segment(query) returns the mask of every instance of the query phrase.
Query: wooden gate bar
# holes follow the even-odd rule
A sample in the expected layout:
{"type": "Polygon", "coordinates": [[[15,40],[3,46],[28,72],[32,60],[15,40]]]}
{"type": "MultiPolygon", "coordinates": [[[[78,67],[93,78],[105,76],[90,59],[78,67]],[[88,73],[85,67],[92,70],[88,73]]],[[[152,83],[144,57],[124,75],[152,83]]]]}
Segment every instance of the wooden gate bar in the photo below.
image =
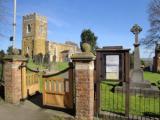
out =
{"type": "Polygon", "coordinates": [[[24,63],[21,67],[22,79],[22,99],[26,99],[27,97],[27,84],[26,81],[27,83],[26,78],[26,68],[24,63]]]}

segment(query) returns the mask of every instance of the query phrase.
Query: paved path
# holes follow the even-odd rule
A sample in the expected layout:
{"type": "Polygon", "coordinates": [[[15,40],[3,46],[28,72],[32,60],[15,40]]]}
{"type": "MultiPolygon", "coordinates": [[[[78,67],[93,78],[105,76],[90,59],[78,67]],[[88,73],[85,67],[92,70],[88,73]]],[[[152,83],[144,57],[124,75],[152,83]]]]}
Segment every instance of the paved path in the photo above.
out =
{"type": "Polygon", "coordinates": [[[27,100],[26,101],[21,103],[18,105],[14,105],[7,103],[3,102],[5,101],[0,100],[0,120],[67,120],[65,119],[69,120],[73,120],[73,117],[70,115],[66,113],[59,111],[52,110],[48,109],[43,109],[27,100]]]}

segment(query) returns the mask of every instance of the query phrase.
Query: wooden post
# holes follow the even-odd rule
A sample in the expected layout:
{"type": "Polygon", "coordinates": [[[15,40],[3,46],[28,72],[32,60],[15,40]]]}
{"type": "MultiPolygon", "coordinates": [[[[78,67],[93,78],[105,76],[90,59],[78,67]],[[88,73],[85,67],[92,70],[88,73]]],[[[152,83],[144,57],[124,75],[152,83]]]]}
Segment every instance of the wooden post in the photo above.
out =
{"type": "MultiPolygon", "coordinates": [[[[95,100],[96,98],[96,103],[95,108],[96,106],[95,111],[95,115],[97,116],[99,114],[100,110],[100,82],[102,73],[101,72],[101,66],[98,64],[96,64],[96,82],[95,80],[96,84],[96,94],[95,92],[96,96],[95,100]]],[[[96,62],[100,62],[98,63],[102,62],[101,54],[97,54],[96,58],[96,62]]]]}
{"type": "MultiPolygon", "coordinates": [[[[70,66],[69,73],[69,82],[68,80],[69,84],[69,108],[73,108],[74,106],[73,99],[74,101],[73,94],[74,93],[73,89],[74,91],[73,86],[73,63],[69,63],[69,68],[70,66]]],[[[66,83],[65,82],[65,84],[66,84],[66,83]]]]}
{"type": "Polygon", "coordinates": [[[26,68],[24,63],[21,68],[22,78],[22,99],[28,98],[27,97],[27,90],[26,77],[26,68]]]}

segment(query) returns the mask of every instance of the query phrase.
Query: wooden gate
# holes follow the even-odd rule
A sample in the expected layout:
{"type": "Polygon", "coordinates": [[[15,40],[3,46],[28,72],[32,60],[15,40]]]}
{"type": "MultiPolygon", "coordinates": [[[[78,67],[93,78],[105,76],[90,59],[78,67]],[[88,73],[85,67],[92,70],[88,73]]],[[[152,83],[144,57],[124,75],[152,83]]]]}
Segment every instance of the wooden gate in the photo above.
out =
{"type": "Polygon", "coordinates": [[[42,79],[42,75],[41,75],[40,71],[31,69],[29,68],[25,65],[23,66],[22,64],[21,68],[22,66],[22,98],[24,99],[28,97],[29,96],[31,96],[35,94],[36,92],[40,92],[40,80],[42,79]]]}
{"type": "Polygon", "coordinates": [[[31,73],[27,73],[26,78],[26,85],[27,93],[28,95],[32,95],[36,93],[37,92],[39,92],[39,86],[40,88],[39,82],[40,84],[39,80],[40,82],[39,78],[40,78],[38,73],[30,72],[31,73]]]}
{"type": "Polygon", "coordinates": [[[73,108],[73,76],[73,67],[70,66],[70,67],[62,71],[55,74],[45,75],[43,75],[43,105],[48,106],[56,107],[60,108],[64,108],[71,109],[73,108]]]}

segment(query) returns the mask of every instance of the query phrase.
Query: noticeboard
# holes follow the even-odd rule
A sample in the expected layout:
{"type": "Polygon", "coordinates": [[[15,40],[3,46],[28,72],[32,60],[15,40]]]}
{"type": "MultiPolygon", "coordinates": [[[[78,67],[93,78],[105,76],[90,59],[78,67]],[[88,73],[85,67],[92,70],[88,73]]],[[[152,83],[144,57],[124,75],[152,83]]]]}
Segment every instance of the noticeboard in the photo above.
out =
{"type": "Polygon", "coordinates": [[[119,61],[119,55],[106,55],[106,79],[115,80],[119,80],[119,65],[120,61],[119,63],[120,59],[119,61]]]}

